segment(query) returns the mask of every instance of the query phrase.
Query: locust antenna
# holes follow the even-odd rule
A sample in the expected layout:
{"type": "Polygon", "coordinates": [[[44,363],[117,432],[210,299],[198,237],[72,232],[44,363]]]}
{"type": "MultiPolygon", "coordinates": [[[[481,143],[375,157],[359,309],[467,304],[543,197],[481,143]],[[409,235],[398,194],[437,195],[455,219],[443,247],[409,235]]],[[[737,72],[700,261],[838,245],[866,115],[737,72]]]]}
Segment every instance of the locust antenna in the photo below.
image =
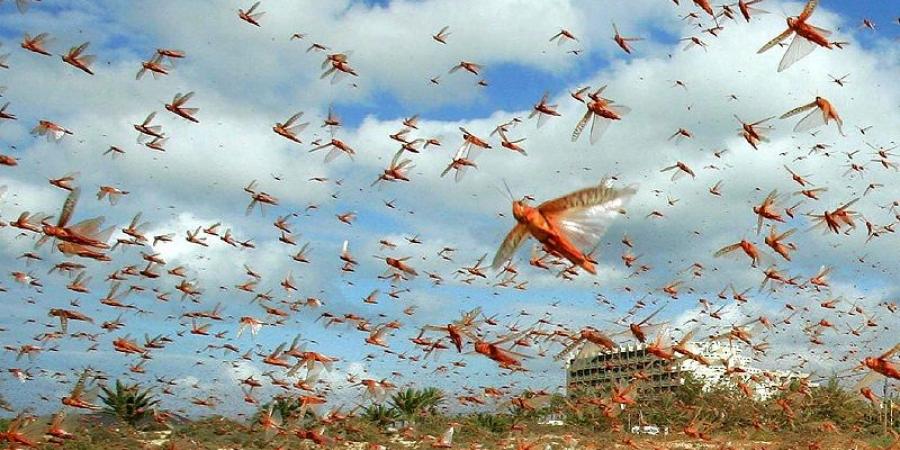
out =
{"type": "Polygon", "coordinates": [[[505,179],[502,180],[510,201],[514,201],[514,197],[505,179]]]}
{"type": "Polygon", "coordinates": [[[496,185],[492,186],[503,196],[507,198],[513,203],[514,199],[509,188],[504,178],[503,183],[505,190],[501,189],[500,188],[500,187],[496,185]]]}

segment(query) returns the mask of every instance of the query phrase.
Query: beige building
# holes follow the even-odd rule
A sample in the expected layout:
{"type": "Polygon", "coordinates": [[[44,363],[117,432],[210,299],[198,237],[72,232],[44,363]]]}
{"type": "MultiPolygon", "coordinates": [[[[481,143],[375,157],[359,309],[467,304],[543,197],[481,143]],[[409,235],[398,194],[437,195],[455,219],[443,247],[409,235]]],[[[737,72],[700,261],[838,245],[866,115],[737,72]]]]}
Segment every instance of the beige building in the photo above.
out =
{"type": "Polygon", "coordinates": [[[648,379],[641,384],[641,389],[670,390],[683,384],[688,373],[709,387],[718,383],[733,383],[732,379],[726,376],[724,361],[731,367],[744,370],[740,377],[753,388],[756,399],[765,399],[773,395],[781,385],[790,380],[809,377],[808,374],[777,370],[764,371],[751,366],[752,360],[742,354],[740,347],[716,342],[692,342],[687,344],[690,349],[712,363],[709,367],[692,360],[665,361],[647,352],[647,344],[636,343],[622,346],[611,351],[587,342],[566,364],[566,385],[569,392],[586,387],[607,389],[614,385],[625,386],[639,375],[648,379]],[[749,381],[752,377],[757,381],[749,381]]]}
{"type": "Polygon", "coordinates": [[[567,374],[566,381],[568,391],[586,387],[599,388],[608,388],[615,384],[624,385],[634,379],[635,373],[640,371],[650,379],[649,383],[645,383],[644,388],[659,390],[670,389],[683,384],[682,367],[683,363],[679,362],[673,363],[659,359],[646,351],[646,344],[638,343],[619,347],[612,352],[590,343],[586,343],[581,349],[566,365],[567,374]]]}

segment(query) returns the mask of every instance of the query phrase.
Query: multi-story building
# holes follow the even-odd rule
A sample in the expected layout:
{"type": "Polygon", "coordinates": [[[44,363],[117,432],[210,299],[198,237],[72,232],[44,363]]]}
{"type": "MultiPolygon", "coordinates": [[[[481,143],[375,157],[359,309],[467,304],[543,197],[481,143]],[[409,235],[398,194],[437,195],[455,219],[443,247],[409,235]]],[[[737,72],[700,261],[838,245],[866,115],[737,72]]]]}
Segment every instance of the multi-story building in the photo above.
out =
{"type": "Polygon", "coordinates": [[[667,361],[660,359],[646,351],[647,344],[633,344],[621,346],[611,351],[587,342],[574,357],[569,360],[566,366],[567,374],[567,388],[571,391],[579,388],[588,387],[604,389],[614,385],[623,386],[636,379],[642,379],[640,389],[671,390],[683,384],[688,373],[708,387],[721,383],[733,383],[734,379],[725,375],[725,367],[740,368],[742,372],[738,377],[754,390],[755,398],[764,399],[773,395],[780,386],[791,380],[808,377],[808,374],[777,370],[762,370],[751,366],[751,359],[743,355],[739,347],[715,342],[690,342],[687,347],[711,363],[707,366],[690,359],[667,361]],[[754,382],[746,382],[752,378],[754,382]]]}

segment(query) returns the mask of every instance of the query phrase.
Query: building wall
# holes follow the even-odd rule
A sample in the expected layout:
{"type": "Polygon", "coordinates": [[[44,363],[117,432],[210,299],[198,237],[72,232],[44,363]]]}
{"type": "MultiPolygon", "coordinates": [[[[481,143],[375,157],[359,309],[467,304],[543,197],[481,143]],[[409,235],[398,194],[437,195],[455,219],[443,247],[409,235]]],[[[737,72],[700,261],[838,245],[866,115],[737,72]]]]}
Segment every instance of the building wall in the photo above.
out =
{"type": "Polygon", "coordinates": [[[725,375],[725,360],[730,368],[742,368],[743,372],[737,377],[751,386],[757,399],[766,399],[777,393],[779,387],[790,380],[809,376],[801,373],[777,370],[765,372],[752,366],[752,360],[742,354],[740,347],[716,342],[692,342],[687,344],[688,348],[706,358],[712,364],[705,366],[693,360],[664,361],[646,352],[647,345],[639,343],[620,347],[612,352],[588,343],[567,363],[566,384],[569,392],[584,387],[607,389],[614,385],[624,386],[635,379],[635,374],[640,371],[651,380],[641,383],[641,389],[669,390],[682,385],[687,374],[703,382],[707,388],[720,383],[735,384],[732,378],[725,375]]]}
{"type": "Polygon", "coordinates": [[[641,371],[651,380],[644,383],[643,388],[660,389],[670,389],[683,384],[682,363],[662,360],[646,352],[646,344],[640,344],[624,346],[613,352],[604,351],[592,344],[586,344],[582,350],[567,366],[567,386],[571,389],[588,386],[600,388],[609,387],[615,384],[623,385],[627,384],[633,379],[636,372],[641,371]]]}

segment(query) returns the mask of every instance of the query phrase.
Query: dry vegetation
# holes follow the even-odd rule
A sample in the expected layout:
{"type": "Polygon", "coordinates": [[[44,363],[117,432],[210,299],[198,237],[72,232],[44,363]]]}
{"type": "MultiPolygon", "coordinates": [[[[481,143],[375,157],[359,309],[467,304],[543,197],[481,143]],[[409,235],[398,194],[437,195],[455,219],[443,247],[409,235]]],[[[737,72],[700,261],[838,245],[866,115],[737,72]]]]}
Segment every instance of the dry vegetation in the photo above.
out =
{"type": "MultiPolygon", "coordinates": [[[[900,424],[895,422],[892,430],[884,419],[884,405],[868,403],[842,388],[835,379],[815,388],[799,383],[785,387],[779,395],[764,402],[751,401],[737,389],[725,386],[704,391],[699,383],[690,379],[678,390],[665,393],[637,392],[641,402],[623,407],[607,401],[610,392],[579,392],[567,398],[526,392],[502,410],[456,414],[442,413],[448,403],[439,389],[403,390],[381,403],[374,403],[350,414],[321,411],[318,418],[291,398],[279,397],[261,406],[256,416],[244,422],[216,415],[180,424],[161,424],[146,417],[138,418],[116,406],[129,401],[127,395],[144,395],[137,387],[108,398],[104,415],[74,417],[66,425],[75,437],[61,444],[46,443],[43,448],[80,450],[156,448],[177,449],[374,448],[431,448],[436,436],[440,436],[454,423],[453,448],[520,449],[755,449],[900,449],[900,424]],[[668,427],[669,435],[649,436],[629,433],[630,427],[640,423],[668,427]],[[566,415],[566,426],[539,425],[540,418],[552,412],[566,415]],[[324,436],[319,443],[298,435],[297,430],[314,430],[324,436]],[[269,415],[277,426],[265,427],[260,417],[269,415]]],[[[44,420],[35,420],[25,433],[39,439],[44,420]]]]}

